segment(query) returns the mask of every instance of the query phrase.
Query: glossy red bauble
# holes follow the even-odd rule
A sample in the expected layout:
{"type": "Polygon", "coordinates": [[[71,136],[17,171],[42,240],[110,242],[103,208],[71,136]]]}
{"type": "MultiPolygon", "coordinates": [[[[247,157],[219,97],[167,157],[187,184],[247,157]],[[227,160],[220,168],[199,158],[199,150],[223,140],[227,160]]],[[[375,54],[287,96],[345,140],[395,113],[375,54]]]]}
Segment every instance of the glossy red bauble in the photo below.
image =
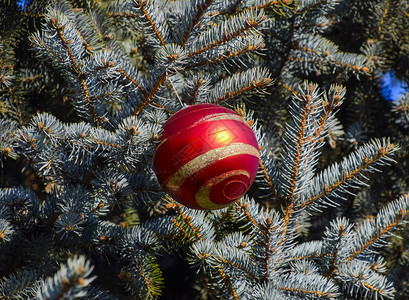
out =
{"type": "Polygon", "coordinates": [[[183,109],[175,114],[164,124],[161,139],[155,150],[153,161],[153,166],[159,182],[166,191],[173,196],[176,201],[190,208],[207,210],[222,208],[230,204],[240,197],[249,189],[255,178],[259,163],[259,154],[257,141],[253,131],[244,119],[234,111],[218,105],[210,104],[196,104],[183,109]]]}

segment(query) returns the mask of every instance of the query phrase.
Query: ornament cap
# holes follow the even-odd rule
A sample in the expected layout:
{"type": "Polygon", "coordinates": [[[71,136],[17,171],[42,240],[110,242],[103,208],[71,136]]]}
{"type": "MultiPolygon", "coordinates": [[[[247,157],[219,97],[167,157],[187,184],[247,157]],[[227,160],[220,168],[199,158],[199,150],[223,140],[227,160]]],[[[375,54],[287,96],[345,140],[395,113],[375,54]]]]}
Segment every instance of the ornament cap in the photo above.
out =
{"type": "Polygon", "coordinates": [[[244,195],[244,194],[247,190],[248,187],[242,181],[234,180],[236,181],[231,181],[228,183],[226,185],[223,190],[223,195],[228,199],[235,200],[244,195]]]}

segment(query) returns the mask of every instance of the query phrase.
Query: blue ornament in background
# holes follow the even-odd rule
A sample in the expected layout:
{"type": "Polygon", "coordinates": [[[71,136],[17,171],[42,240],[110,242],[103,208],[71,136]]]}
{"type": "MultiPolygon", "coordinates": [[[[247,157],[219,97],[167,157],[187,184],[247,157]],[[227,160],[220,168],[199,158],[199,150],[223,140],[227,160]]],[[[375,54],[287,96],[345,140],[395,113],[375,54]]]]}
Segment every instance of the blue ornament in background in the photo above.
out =
{"type": "Polygon", "coordinates": [[[395,72],[392,68],[391,70],[387,72],[382,75],[381,84],[382,88],[381,89],[382,95],[386,100],[390,101],[394,101],[401,97],[408,89],[408,84],[402,80],[399,79],[395,77],[395,72]]]}
{"type": "Polygon", "coordinates": [[[30,4],[31,0],[17,0],[17,4],[20,8],[24,10],[29,4],[30,4]]]}

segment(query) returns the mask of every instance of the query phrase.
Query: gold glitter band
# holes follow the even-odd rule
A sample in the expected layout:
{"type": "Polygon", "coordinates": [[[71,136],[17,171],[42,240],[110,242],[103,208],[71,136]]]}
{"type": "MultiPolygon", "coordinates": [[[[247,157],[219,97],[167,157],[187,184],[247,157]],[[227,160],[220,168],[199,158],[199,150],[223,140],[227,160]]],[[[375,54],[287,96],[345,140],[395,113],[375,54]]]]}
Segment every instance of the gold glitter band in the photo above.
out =
{"type": "Polygon", "coordinates": [[[202,122],[218,121],[223,120],[230,120],[239,121],[243,123],[248,126],[250,126],[248,124],[242,116],[232,113],[217,113],[215,114],[209,115],[202,118],[197,121],[192,125],[194,126],[202,122]]]}
{"type": "Polygon", "coordinates": [[[184,182],[193,175],[202,169],[214,163],[219,160],[232,156],[243,154],[248,154],[257,157],[259,160],[259,151],[254,147],[250,145],[242,143],[234,143],[229,145],[209,150],[209,151],[195,158],[188,162],[177,171],[174,174],[170,179],[166,185],[167,189],[172,192],[176,193],[184,182]]]}
{"type": "Polygon", "coordinates": [[[231,204],[230,203],[221,205],[222,204],[217,204],[212,202],[210,198],[210,194],[211,188],[227,178],[238,175],[243,175],[249,178],[250,180],[250,174],[245,170],[236,170],[230,172],[226,174],[226,173],[218,176],[212,179],[207,183],[201,187],[195,196],[195,199],[198,205],[204,209],[210,209],[208,210],[219,209],[227,206],[231,204]]]}

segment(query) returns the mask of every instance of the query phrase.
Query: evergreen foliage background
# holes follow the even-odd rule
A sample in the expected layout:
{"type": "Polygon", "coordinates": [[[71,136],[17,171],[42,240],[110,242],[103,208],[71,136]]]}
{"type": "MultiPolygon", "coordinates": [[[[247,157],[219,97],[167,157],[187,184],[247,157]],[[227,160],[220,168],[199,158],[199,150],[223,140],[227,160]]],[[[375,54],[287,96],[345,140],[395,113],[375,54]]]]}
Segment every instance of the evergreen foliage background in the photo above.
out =
{"type": "Polygon", "coordinates": [[[160,1],[144,0],[106,1],[88,0],[22,1],[0,0],[0,297],[6,299],[316,299],[409,299],[409,231],[406,223],[409,210],[408,184],[409,94],[405,90],[409,81],[409,0],[234,0],[160,1]],[[261,158],[258,176],[250,191],[229,208],[208,212],[185,209],[161,190],[152,169],[152,155],[164,122],[183,106],[202,102],[217,103],[235,109],[252,127],[259,141],[261,158]],[[395,96],[397,82],[403,94],[395,96]]]}

